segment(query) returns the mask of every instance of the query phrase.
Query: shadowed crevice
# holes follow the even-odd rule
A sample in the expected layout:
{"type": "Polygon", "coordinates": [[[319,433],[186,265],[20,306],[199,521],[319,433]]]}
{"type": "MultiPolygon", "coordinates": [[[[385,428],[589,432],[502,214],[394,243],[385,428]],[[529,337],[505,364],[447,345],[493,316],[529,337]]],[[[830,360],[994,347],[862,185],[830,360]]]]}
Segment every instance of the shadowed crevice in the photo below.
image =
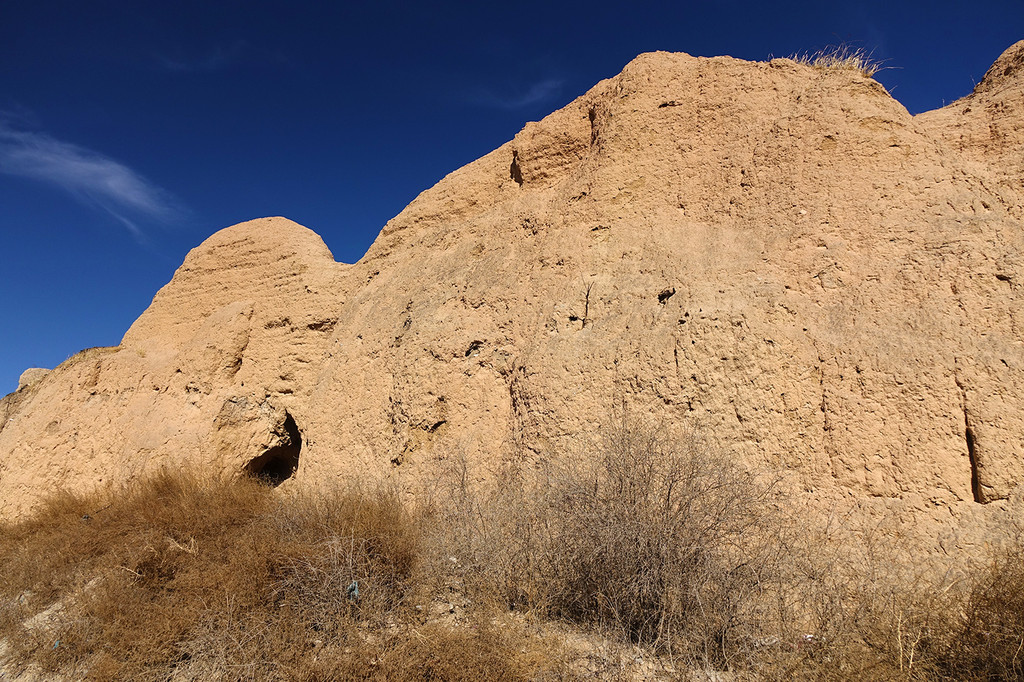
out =
{"type": "MultiPolygon", "coordinates": [[[[974,500],[977,503],[986,503],[984,498],[979,479],[978,465],[976,451],[975,437],[972,429],[968,426],[965,432],[967,450],[971,469],[971,487],[974,500]]],[[[966,411],[965,413],[965,422],[966,420],[966,411]]]]}

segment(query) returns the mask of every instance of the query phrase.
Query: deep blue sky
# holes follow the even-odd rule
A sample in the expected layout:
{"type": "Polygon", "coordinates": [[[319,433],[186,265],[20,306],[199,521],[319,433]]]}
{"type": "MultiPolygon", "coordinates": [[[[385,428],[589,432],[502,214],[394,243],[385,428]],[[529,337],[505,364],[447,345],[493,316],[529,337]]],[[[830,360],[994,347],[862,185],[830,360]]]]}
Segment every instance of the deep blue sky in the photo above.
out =
{"type": "Polygon", "coordinates": [[[1024,0],[837,2],[732,1],[607,3],[511,2],[422,3],[362,2],[147,2],[0,0],[0,395],[16,388],[19,373],[28,366],[53,367],[84,347],[116,344],[192,247],[223,226],[265,215],[283,215],[319,231],[339,261],[357,261],[389,218],[441,177],[509,140],[528,120],[537,120],[618,71],[641,51],[665,50],[762,60],[845,42],[869,49],[890,68],[875,76],[914,114],[965,96],[1004,49],[1024,36],[1024,0]]]}

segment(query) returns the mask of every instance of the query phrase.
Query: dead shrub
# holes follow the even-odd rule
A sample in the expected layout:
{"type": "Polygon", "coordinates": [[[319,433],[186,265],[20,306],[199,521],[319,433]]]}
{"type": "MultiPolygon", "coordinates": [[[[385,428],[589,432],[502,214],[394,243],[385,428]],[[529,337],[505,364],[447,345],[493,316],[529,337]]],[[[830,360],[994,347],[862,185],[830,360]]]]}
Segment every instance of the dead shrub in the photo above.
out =
{"type": "Polygon", "coordinates": [[[1024,538],[1019,527],[1013,527],[1007,533],[1009,540],[1004,548],[997,553],[988,567],[980,572],[971,586],[956,629],[953,634],[943,664],[950,676],[965,680],[1024,680],[1024,538]]]}
{"type": "Polygon", "coordinates": [[[462,452],[442,460],[435,477],[429,478],[420,494],[421,503],[420,518],[427,537],[424,545],[423,600],[444,602],[463,597],[478,608],[502,611],[536,606],[544,599],[538,587],[545,567],[540,563],[544,549],[542,506],[532,502],[521,472],[514,467],[507,467],[496,476],[478,479],[462,452]]]}
{"type": "Polygon", "coordinates": [[[436,560],[441,572],[478,599],[492,599],[510,608],[527,608],[550,617],[616,631],[625,638],[709,664],[730,666],[756,636],[753,621],[755,599],[773,575],[769,503],[772,484],[724,458],[695,433],[679,439],[668,438],[664,431],[624,418],[609,434],[597,454],[545,463],[532,473],[513,467],[499,473],[495,487],[475,486],[464,461],[456,458],[435,489],[442,491],[438,511],[442,536],[434,543],[446,549],[436,560]]]}
{"type": "Polygon", "coordinates": [[[769,488],[758,484],[751,473],[730,462],[693,433],[680,440],[667,439],[662,432],[627,421],[611,432],[600,455],[590,464],[563,467],[551,473],[545,491],[549,552],[544,562],[550,586],[546,593],[552,615],[578,622],[594,622],[615,628],[631,639],[672,650],[690,650],[704,661],[727,665],[740,639],[751,634],[744,631],[744,608],[772,568],[760,546],[769,488]]]}

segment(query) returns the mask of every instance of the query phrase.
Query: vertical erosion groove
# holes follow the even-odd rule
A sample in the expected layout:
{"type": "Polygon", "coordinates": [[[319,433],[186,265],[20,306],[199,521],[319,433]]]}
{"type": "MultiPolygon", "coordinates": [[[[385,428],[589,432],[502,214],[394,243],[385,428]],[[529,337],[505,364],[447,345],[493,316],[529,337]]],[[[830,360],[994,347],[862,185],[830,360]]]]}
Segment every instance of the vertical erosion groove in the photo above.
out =
{"type": "Polygon", "coordinates": [[[976,436],[971,426],[968,408],[967,395],[967,390],[958,373],[954,378],[956,386],[960,390],[964,423],[964,434],[971,473],[971,489],[973,498],[976,503],[983,504],[987,502],[983,493],[979,475],[979,466],[976,449],[976,436]]]}
{"type": "MultiPolygon", "coordinates": [[[[971,427],[966,425],[965,434],[967,449],[971,470],[971,487],[974,501],[982,504],[986,502],[982,492],[978,474],[978,466],[976,452],[975,436],[971,427]]],[[[967,419],[967,415],[965,410],[965,424],[967,419]]]]}

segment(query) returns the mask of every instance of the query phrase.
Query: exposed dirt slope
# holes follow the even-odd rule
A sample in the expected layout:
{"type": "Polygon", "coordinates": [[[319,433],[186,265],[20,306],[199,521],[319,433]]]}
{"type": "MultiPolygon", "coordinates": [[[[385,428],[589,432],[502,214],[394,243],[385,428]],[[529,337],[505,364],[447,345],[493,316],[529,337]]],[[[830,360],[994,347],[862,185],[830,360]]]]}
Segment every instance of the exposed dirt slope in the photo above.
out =
{"type": "Polygon", "coordinates": [[[296,483],[369,472],[413,478],[434,456],[460,448],[481,463],[579,451],[621,406],[673,423],[696,423],[737,458],[790,472],[793,490],[816,499],[934,519],[930,537],[974,527],[1024,482],[1024,300],[1024,41],[1007,50],[970,98],[914,118],[876,82],[851,69],[821,69],[782,59],[764,63],[663,53],[644,54],[561,110],[525,127],[512,141],[443,179],[387,224],[360,263],[338,265],[315,233],[282,218],[261,219],[222,230],[197,247],[116,349],[87,351],[5,399],[6,421],[0,428],[0,495],[10,516],[56,484],[83,486],[163,465],[205,462],[236,471],[266,452],[301,447],[296,483]]]}

